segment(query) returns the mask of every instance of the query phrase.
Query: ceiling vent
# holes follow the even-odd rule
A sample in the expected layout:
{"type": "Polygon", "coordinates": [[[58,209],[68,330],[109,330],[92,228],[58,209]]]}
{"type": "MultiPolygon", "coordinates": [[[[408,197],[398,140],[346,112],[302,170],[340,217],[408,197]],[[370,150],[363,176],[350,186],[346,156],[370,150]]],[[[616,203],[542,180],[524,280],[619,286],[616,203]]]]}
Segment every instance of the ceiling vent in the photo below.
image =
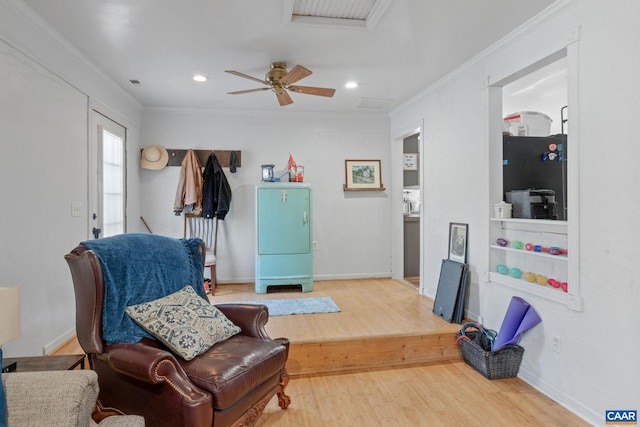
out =
{"type": "Polygon", "coordinates": [[[391,99],[387,99],[365,98],[361,98],[357,104],[356,103],[356,108],[369,109],[383,109],[388,107],[394,101],[391,99]]]}
{"type": "Polygon", "coordinates": [[[383,15],[392,0],[343,0],[339,1],[331,0],[284,0],[283,19],[285,23],[320,26],[362,28],[372,30],[383,15]]]}

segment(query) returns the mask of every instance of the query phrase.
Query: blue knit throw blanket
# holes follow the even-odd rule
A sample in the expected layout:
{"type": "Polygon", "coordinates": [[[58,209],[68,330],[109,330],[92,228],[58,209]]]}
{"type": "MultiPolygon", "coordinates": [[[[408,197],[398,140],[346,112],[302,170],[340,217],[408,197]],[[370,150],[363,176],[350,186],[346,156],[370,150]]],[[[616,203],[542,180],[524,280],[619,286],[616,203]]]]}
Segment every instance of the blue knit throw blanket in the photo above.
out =
{"type": "Polygon", "coordinates": [[[202,259],[199,250],[199,239],[178,239],[152,234],[132,233],[82,242],[86,247],[94,252],[99,260],[103,274],[104,290],[103,312],[102,317],[103,337],[107,345],[119,342],[134,343],[140,341],[143,337],[154,338],[132,320],[125,312],[125,308],[130,305],[152,301],[177,291],[190,284],[198,294],[206,299],[203,283],[202,259]]]}

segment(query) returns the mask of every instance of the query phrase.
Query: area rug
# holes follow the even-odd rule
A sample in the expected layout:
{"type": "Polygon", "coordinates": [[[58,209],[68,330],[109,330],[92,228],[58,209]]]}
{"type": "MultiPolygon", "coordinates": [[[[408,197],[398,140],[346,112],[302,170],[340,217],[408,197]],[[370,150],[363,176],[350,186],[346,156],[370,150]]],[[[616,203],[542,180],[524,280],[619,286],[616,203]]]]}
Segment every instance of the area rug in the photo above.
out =
{"type": "Polygon", "coordinates": [[[329,313],[336,312],[340,312],[340,309],[330,297],[313,297],[309,298],[299,298],[279,299],[257,300],[233,302],[235,303],[258,304],[263,304],[268,307],[270,316],[276,316],[300,314],[329,313]]]}

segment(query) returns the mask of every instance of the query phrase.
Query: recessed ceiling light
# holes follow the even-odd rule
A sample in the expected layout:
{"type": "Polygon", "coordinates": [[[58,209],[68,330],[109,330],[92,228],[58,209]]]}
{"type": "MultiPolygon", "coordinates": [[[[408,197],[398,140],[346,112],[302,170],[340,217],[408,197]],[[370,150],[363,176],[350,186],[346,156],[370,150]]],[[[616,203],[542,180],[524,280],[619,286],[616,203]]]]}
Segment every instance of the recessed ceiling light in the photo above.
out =
{"type": "Polygon", "coordinates": [[[345,85],[346,88],[351,89],[356,88],[360,85],[356,82],[354,81],[350,81],[345,84],[345,85]]]}
{"type": "Polygon", "coordinates": [[[208,77],[204,75],[200,74],[196,74],[193,76],[193,80],[197,82],[206,82],[208,79],[208,77]]]}

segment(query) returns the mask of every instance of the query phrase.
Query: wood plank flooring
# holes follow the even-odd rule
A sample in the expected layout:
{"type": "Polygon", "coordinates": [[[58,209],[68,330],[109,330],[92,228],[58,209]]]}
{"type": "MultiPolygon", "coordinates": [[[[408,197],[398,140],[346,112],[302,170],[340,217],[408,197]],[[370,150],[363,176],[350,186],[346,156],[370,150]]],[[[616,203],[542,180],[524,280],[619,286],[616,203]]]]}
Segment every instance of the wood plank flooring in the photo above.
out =
{"type": "MultiPolygon", "coordinates": [[[[487,380],[459,359],[456,353],[450,353],[455,332],[460,326],[446,322],[431,313],[432,300],[420,295],[410,285],[387,279],[317,281],[311,294],[289,289],[259,295],[254,293],[253,284],[239,285],[219,285],[210,301],[219,302],[330,296],[341,309],[340,313],[317,314],[270,317],[266,330],[273,337],[286,336],[292,341],[292,349],[299,346],[321,347],[351,343],[351,347],[336,354],[353,356],[372,349],[366,343],[373,344],[374,353],[367,358],[380,358],[394,352],[429,353],[428,344],[407,350],[401,343],[422,336],[440,336],[442,357],[436,362],[414,363],[412,359],[391,362],[392,367],[360,365],[332,365],[333,361],[291,351],[288,365],[316,365],[311,371],[299,368],[286,389],[293,401],[286,411],[279,409],[276,398],[271,400],[254,427],[347,426],[380,427],[407,426],[589,426],[585,422],[519,379],[487,380]]],[[[77,354],[79,347],[75,340],[57,350],[57,354],[77,354]]]]}
{"type": "Polygon", "coordinates": [[[247,301],[270,299],[320,297],[331,297],[340,309],[339,313],[312,314],[293,316],[271,316],[266,328],[271,337],[289,337],[291,344],[287,366],[291,377],[379,367],[386,367],[446,360],[459,360],[459,353],[452,338],[460,326],[447,323],[432,314],[432,300],[418,294],[415,289],[396,281],[375,279],[359,280],[316,282],[312,293],[303,293],[299,290],[275,287],[273,293],[255,294],[253,284],[220,286],[210,298],[212,302],[247,301]]]}
{"type": "Polygon", "coordinates": [[[339,313],[314,314],[291,316],[271,316],[266,327],[271,337],[284,336],[297,343],[330,340],[365,338],[376,336],[392,336],[429,333],[436,331],[455,334],[460,325],[447,323],[432,313],[432,300],[417,293],[416,289],[397,281],[386,279],[357,279],[314,282],[314,291],[305,294],[298,290],[270,288],[268,294],[255,294],[253,284],[220,285],[209,299],[214,303],[271,299],[317,297],[331,297],[341,310],[339,313]]]}

